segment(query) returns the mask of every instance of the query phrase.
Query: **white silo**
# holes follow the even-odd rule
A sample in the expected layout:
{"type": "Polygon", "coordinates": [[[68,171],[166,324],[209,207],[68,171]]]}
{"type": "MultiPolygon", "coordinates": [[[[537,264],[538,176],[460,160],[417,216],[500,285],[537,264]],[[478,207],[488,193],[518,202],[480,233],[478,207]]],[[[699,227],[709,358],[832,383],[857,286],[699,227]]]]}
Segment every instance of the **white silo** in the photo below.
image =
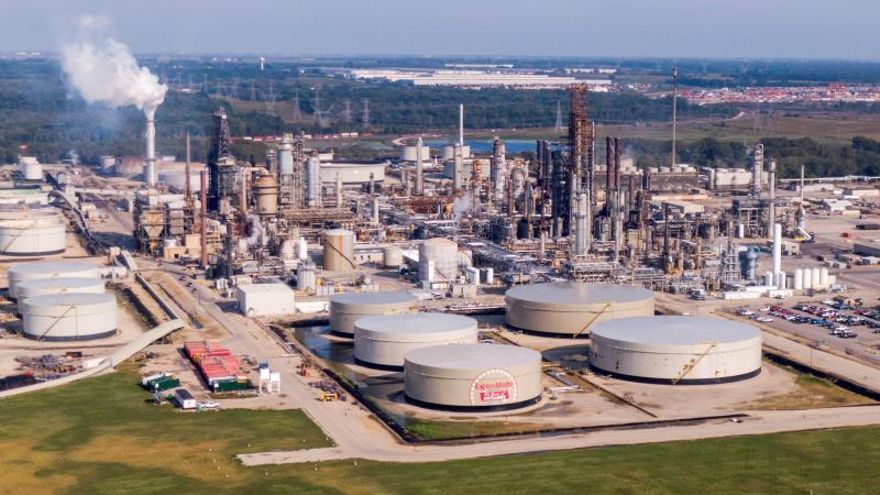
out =
{"type": "Polygon", "coordinates": [[[793,277],[793,288],[796,290],[804,290],[804,285],[803,281],[804,277],[804,274],[802,269],[799,268],[794,270],[793,277]]]}
{"type": "Polygon", "coordinates": [[[433,282],[448,282],[452,281],[457,277],[459,264],[458,247],[457,243],[448,239],[438,238],[426,239],[420,246],[419,253],[419,280],[433,282]]]}
{"type": "Polygon", "coordinates": [[[774,286],[774,275],[772,271],[766,271],[764,277],[764,285],[767,286],[774,286]]]}
{"type": "Polygon", "coordinates": [[[813,289],[811,270],[808,268],[804,268],[802,278],[803,289],[813,289]]]}
{"type": "Polygon", "coordinates": [[[811,280],[813,288],[822,288],[821,283],[821,272],[819,267],[813,267],[811,270],[811,280]]]}
{"type": "Polygon", "coordinates": [[[820,270],[820,283],[823,287],[827,287],[830,285],[828,268],[824,267],[823,266],[820,270]]]}

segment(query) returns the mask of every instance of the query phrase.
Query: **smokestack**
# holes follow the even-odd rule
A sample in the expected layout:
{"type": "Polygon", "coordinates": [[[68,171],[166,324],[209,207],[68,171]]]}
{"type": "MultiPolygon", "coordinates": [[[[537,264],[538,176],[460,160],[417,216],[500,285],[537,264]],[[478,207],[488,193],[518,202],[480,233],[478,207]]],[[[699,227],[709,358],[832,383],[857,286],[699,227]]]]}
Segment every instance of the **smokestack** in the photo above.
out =
{"type": "Polygon", "coordinates": [[[776,222],[775,202],[776,196],[775,192],[776,172],[776,160],[770,160],[769,183],[769,206],[768,208],[769,224],[772,224],[776,222]]]}
{"type": "Polygon", "coordinates": [[[781,268],[782,244],[782,226],[776,222],[773,226],[774,237],[773,235],[773,270],[775,283],[779,284],[778,279],[782,271],[781,268]]]}
{"type": "Polygon", "coordinates": [[[461,144],[457,144],[454,149],[454,158],[453,181],[453,191],[457,192],[461,189],[463,180],[463,148],[461,144]]]}
{"type": "Polygon", "coordinates": [[[336,209],[341,210],[343,205],[342,186],[342,179],[341,174],[337,171],[336,178],[336,209]]]}
{"type": "Polygon", "coordinates": [[[614,175],[614,186],[617,190],[620,186],[620,168],[621,152],[620,139],[616,137],[614,139],[614,162],[615,166],[614,175]]]}
{"type": "Polygon", "coordinates": [[[415,190],[417,195],[423,195],[423,168],[422,155],[423,141],[420,135],[417,141],[416,160],[416,181],[415,190]]]}
{"type": "Polygon", "coordinates": [[[676,150],[677,134],[676,136],[677,116],[677,86],[678,68],[674,66],[672,71],[673,83],[673,102],[672,125],[672,137],[671,166],[675,166],[677,161],[676,150]]]}
{"type": "Polygon", "coordinates": [[[208,187],[207,172],[204,168],[200,172],[200,235],[201,257],[201,265],[203,269],[206,269],[208,265],[207,240],[207,191],[208,187]]]}
{"type": "Polygon", "coordinates": [[[464,137],[463,139],[464,131],[464,108],[463,104],[460,104],[459,109],[459,144],[464,150],[464,137]]]}
{"type": "Polygon", "coordinates": [[[613,151],[613,145],[611,136],[606,136],[606,183],[605,192],[606,210],[610,215],[610,192],[612,189],[612,181],[613,159],[612,155],[613,151]]]}
{"type": "Polygon", "coordinates": [[[379,200],[378,196],[372,196],[372,220],[374,224],[379,224],[380,217],[379,210],[379,200]]]}
{"type": "Polygon", "coordinates": [[[801,204],[805,203],[804,202],[804,198],[805,174],[805,166],[801,164],[800,177],[800,196],[801,204]]]}
{"type": "Polygon", "coordinates": [[[154,117],[156,108],[145,108],[146,122],[146,128],[145,132],[146,146],[145,162],[144,175],[147,186],[151,188],[156,186],[155,139],[155,126],[154,117]]]}
{"type": "Polygon", "coordinates": [[[192,201],[191,180],[191,157],[190,134],[188,131],[186,134],[185,147],[186,151],[185,174],[185,196],[187,201],[192,201]]]}

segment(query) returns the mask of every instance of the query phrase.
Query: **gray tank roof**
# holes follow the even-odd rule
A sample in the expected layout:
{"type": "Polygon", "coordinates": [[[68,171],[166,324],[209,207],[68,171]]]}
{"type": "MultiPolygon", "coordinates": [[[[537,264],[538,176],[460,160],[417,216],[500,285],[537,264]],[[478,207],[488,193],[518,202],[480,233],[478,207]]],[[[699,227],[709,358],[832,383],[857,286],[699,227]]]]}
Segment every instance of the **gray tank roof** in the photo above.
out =
{"type": "Polygon", "coordinates": [[[505,295],[507,299],[526,302],[533,307],[549,309],[580,309],[579,307],[585,305],[602,304],[611,302],[616,304],[641,302],[653,298],[652,292],[643,288],[624,285],[601,283],[588,283],[552,282],[554,283],[533,284],[516,286],[508,290],[505,295]]]}
{"type": "Polygon", "coordinates": [[[443,337],[444,333],[452,336],[460,334],[470,334],[476,339],[478,321],[472,318],[459,315],[440,313],[405,313],[407,314],[369,316],[358,319],[355,323],[356,333],[372,340],[412,342],[430,342],[443,337]]]}
{"type": "Polygon", "coordinates": [[[513,345],[497,344],[452,344],[427,347],[410,351],[406,356],[406,361],[419,366],[452,370],[481,370],[495,368],[512,368],[541,362],[541,354],[533,350],[513,345]]]}
{"type": "Polygon", "coordinates": [[[418,297],[406,291],[394,291],[390,292],[386,291],[384,292],[372,292],[350,293],[329,296],[329,300],[331,304],[349,305],[374,305],[393,304],[414,303],[418,301],[418,297]]]}
{"type": "Polygon", "coordinates": [[[99,270],[98,266],[94,264],[83,262],[66,262],[68,261],[56,262],[36,262],[17,264],[10,267],[9,274],[30,274],[74,272],[89,270],[99,270]]]}
{"type": "Polygon", "coordinates": [[[115,295],[107,293],[100,294],[90,293],[69,293],[65,294],[57,294],[37,296],[28,298],[23,302],[26,307],[74,306],[77,305],[86,305],[105,304],[109,302],[115,302],[115,295]]]}
{"type": "Polygon", "coordinates": [[[592,338],[636,345],[655,346],[677,346],[737,343],[761,338],[761,332],[755,326],[719,318],[692,316],[654,316],[652,317],[640,317],[624,318],[600,322],[592,327],[592,338]]]}

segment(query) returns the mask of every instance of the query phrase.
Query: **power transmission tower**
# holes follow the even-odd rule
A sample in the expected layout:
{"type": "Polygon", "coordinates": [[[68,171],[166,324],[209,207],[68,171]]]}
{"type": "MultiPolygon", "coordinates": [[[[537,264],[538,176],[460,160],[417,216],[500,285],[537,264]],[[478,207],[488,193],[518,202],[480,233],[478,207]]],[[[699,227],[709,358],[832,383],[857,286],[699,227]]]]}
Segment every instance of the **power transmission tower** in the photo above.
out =
{"type": "Polygon", "coordinates": [[[272,79],[269,79],[269,85],[268,92],[264,93],[264,102],[267,108],[267,112],[271,115],[275,115],[274,107],[276,99],[278,95],[274,92],[274,84],[272,79]]]}
{"type": "Polygon", "coordinates": [[[297,89],[294,96],[293,102],[293,106],[292,117],[293,121],[298,122],[302,119],[302,114],[300,106],[299,97],[299,90],[297,89]]]}
{"type": "Polygon", "coordinates": [[[321,107],[320,96],[320,92],[319,88],[316,88],[315,96],[313,100],[314,112],[316,122],[319,128],[324,128],[329,127],[330,123],[327,116],[332,110],[335,104],[323,111],[321,107]]]}
{"type": "Polygon", "coordinates": [[[368,128],[370,125],[370,118],[369,99],[363,99],[362,124],[363,128],[368,128]]]}
{"type": "Polygon", "coordinates": [[[561,105],[560,101],[557,101],[556,106],[555,136],[561,136],[563,127],[562,120],[561,105]]]}
{"type": "Polygon", "coordinates": [[[343,123],[349,124],[352,122],[351,103],[350,99],[346,99],[344,102],[344,108],[342,113],[343,123]]]}

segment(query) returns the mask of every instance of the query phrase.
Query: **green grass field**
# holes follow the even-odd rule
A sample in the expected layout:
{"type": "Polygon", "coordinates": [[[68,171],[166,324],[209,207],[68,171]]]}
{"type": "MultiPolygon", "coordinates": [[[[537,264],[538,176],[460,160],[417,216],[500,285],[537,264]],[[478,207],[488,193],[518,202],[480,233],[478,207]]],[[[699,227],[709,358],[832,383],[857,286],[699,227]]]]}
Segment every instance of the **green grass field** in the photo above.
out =
{"type": "Polygon", "coordinates": [[[0,493],[17,494],[63,493],[76,494],[116,494],[203,493],[215,495],[255,493],[264,494],[566,494],[578,492],[609,494],[863,494],[880,493],[880,428],[869,428],[786,434],[513,456],[441,463],[400,465],[360,461],[341,461],[332,463],[245,468],[233,461],[234,452],[326,446],[329,442],[317,428],[298,411],[224,411],[217,413],[185,414],[147,404],[148,396],[133,385],[137,375],[130,370],[81,382],[60,389],[0,401],[0,493]]]}

